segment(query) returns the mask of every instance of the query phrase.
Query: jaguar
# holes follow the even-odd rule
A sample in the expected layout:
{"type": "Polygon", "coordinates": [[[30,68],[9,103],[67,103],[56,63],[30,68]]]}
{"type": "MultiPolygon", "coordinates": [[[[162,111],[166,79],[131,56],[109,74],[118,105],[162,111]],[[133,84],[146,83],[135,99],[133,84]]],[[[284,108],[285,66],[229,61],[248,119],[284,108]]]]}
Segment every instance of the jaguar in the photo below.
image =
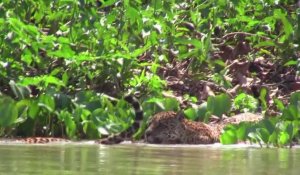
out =
{"type": "Polygon", "coordinates": [[[182,112],[167,111],[165,112],[160,112],[154,115],[150,121],[148,127],[145,132],[145,142],[159,144],[193,144],[191,143],[198,144],[208,144],[216,142],[218,139],[218,132],[211,126],[205,123],[201,122],[196,122],[189,120],[185,118],[182,112]]]}
{"type": "Polygon", "coordinates": [[[198,122],[189,120],[185,118],[182,112],[177,113],[172,111],[170,112],[161,112],[153,116],[149,123],[149,125],[145,132],[145,142],[149,143],[160,144],[211,144],[217,142],[219,142],[219,138],[224,127],[230,124],[237,124],[241,122],[256,122],[262,120],[263,116],[251,113],[243,113],[230,117],[224,119],[220,121],[207,124],[203,122],[198,122]]]}
{"type": "MultiPolygon", "coordinates": [[[[207,124],[203,122],[198,122],[189,120],[184,116],[183,112],[164,111],[156,114],[150,119],[149,124],[145,132],[144,136],[144,140],[146,143],[161,144],[209,144],[219,142],[219,138],[222,131],[225,126],[229,124],[237,124],[241,122],[255,122],[261,120],[262,116],[257,114],[249,113],[244,113],[236,115],[231,117],[225,118],[220,121],[214,122],[207,124]]],[[[134,96],[128,96],[123,98],[134,107],[135,113],[135,119],[133,125],[129,128],[119,134],[111,136],[107,138],[96,141],[97,143],[104,144],[116,144],[120,143],[125,140],[132,140],[132,136],[141,126],[143,118],[143,111],[138,101],[134,96]]]]}
{"type": "Polygon", "coordinates": [[[56,143],[64,143],[69,142],[71,141],[63,138],[49,137],[27,137],[25,138],[8,139],[5,139],[1,141],[3,142],[16,143],[33,144],[39,144],[56,143]]]}
{"type": "MultiPolygon", "coordinates": [[[[150,119],[149,124],[145,132],[144,136],[144,140],[146,143],[157,144],[209,144],[219,142],[219,138],[223,128],[229,124],[237,124],[244,121],[251,122],[256,122],[262,119],[262,116],[260,115],[249,113],[244,113],[229,117],[216,122],[211,122],[207,124],[203,122],[198,122],[189,120],[184,116],[183,112],[164,111],[156,114],[150,119]]],[[[135,119],[132,125],[127,129],[119,134],[110,136],[106,138],[95,141],[96,143],[103,144],[117,144],[122,142],[126,140],[133,140],[132,137],[137,131],[141,126],[143,119],[143,111],[139,102],[134,96],[129,95],[124,97],[124,100],[131,104],[135,112],[135,119]]],[[[21,138],[12,140],[19,143],[38,144],[52,143],[59,142],[70,142],[69,140],[61,138],[47,137],[29,137],[25,138],[21,138]]]]}

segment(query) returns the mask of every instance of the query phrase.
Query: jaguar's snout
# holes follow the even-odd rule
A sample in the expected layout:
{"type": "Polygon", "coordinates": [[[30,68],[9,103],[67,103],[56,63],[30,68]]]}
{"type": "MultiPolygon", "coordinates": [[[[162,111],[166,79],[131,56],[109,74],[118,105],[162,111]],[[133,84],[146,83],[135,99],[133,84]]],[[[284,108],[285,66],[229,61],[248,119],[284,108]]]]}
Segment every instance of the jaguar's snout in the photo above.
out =
{"type": "Polygon", "coordinates": [[[161,143],[161,139],[157,138],[158,137],[153,136],[153,132],[152,129],[148,128],[145,132],[145,142],[149,143],[153,143],[157,144],[161,143]]]}

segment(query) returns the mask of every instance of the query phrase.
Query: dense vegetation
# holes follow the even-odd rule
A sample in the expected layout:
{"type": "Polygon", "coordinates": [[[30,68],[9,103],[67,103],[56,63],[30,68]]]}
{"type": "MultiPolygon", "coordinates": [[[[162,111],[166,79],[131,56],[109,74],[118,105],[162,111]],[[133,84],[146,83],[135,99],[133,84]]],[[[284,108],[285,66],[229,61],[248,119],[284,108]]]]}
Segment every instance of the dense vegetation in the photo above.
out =
{"type": "MultiPolygon", "coordinates": [[[[1,0],[0,8],[0,136],[65,136],[72,139],[95,139],[107,134],[120,132],[130,126],[134,116],[132,109],[122,98],[128,93],[137,95],[143,106],[146,118],[161,110],[177,110],[183,108],[187,117],[192,120],[208,121],[211,114],[220,117],[224,114],[228,116],[246,111],[263,113],[267,118],[256,125],[243,124],[227,127],[221,138],[222,144],[235,143],[239,140],[247,140],[267,145],[284,146],[299,140],[300,93],[292,93],[300,88],[298,72],[300,53],[299,45],[300,37],[300,10],[295,2],[290,0],[243,0],[239,1],[213,0],[209,1],[199,0],[188,1],[171,0],[123,1],[109,0],[105,1],[83,0],[23,0],[17,1],[1,0]]],[[[136,138],[143,132],[143,128],[136,134],[136,138]]]]}

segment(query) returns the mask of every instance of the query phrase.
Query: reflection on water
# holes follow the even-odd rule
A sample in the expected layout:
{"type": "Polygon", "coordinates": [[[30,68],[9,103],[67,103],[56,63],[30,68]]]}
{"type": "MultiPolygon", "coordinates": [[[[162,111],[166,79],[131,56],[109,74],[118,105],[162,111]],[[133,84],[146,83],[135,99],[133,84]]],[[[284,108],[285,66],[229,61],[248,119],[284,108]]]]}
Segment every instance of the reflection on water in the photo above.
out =
{"type": "Polygon", "coordinates": [[[300,148],[286,149],[271,149],[249,148],[225,147],[209,147],[205,146],[195,147],[181,147],[138,145],[122,145],[108,146],[77,144],[55,145],[6,145],[2,144],[0,147],[0,175],[14,175],[53,174],[74,175],[78,174],[87,175],[91,174],[128,175],[175,175],[198,174],[208,175],[212,174],[241,175],[241,174],[250,175],[276,175],[280,174],[285,175],[299,175],[300,155],[300,148]]]}

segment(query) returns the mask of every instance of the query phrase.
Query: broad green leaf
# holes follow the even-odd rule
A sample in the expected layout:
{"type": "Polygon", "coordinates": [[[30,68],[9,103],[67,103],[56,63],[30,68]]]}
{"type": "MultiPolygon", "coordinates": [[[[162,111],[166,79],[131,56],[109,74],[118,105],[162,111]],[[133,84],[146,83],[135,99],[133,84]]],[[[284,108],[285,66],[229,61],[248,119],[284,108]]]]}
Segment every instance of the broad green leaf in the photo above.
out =
{"type": "Polygon", "coordinates": [[[287,123],[286,121],[286,126],[287,124],[286,129],[287,130],[285,130],[287,134],[288,134],[290,138],[293,138],[294,130],[294,128],[293,123],[288,121],[287,123]]]}
{"type": "Polygon", "coordinates": [[[11,88],[13,92],[16,97],[16,98],[20,99],[24,99],[30,96],[31,90],[26,86],[24,86],[17,84],[12,80],[9,82],[10,88],[11,88]]]}
{"type": "Polygon", "coordinates": [[[224,144],[233,144],[237,143],[238,140],[237,139],[236,131],[235,131],[231,129],[229,130],[225,130],[224,134],[223,132],[220,138],[221,143],[224,144]]]}
{"type": "Polygon", "coordinates": [[[47,109],[48,111],[53,112],[55,109],[55,101],[53,96],[45,94],[43,94],[39,97],[38,101],[38,105],[41,107],[43,107],[47,109]]]}
{"type": "Polygon", "coordinates": [[[258,106],[258,102],[257,99],[256,99],[252,96],[245,93],[241,93],[235,97],[233,103],[234,108],[240,110],[244,112],[254,112],[256,111],[258,106]]]}
{"type": "Polygon", "coordinates": [[[184,110],[184,113],[187,118],[191,120],[195,120],[197,117],[197,113],[196,109],[192,108],[187,108],[189,109],[184,110]]]}
{"type": "Polygon", "coordinates": [[[300,92],[295,92],[294,94],[293,92],[290,98],[290,105],[293,105],[297,107],[298,108],[300,108],[300,92]]]}
{"type": "Polygon", "coordinates": [[[276,146],[279,146],[277,144],[278,140],[278,136],[277,132],[273,132],[270,136],[269,138],[269,142],[276,146]]]}
{"type": "Polygon", "coordinates": [[[266,128],[258,128],[257,131],[258,134],[257,134],[260,140],[262,141],[266,144],[270,143],[269,142],[269,140],[270,134],[266,128]]]}
{"type": "Polygon", "coordinates": [[[82,123],[83,125],[83,131],[87,136],[89,138],[94,139],[99,138],[99,133],[97,125],[96,127],[95,124],[93,122],[89,121],[86,121],[82,123]]]}
{"type": "Polygon", "coordinates": [[[135,23],[136,21],[137,23],[140,18],[140,14],[138,10],[132,7],[127,7],[126,10],[126,15],[129,19],[131,24],[135,23]]]}
{"type": "Polygon", "coordinates": [[[20,77],[21,81],[19,83],[24,86],[33,85],[38,85],[42,82],[42,78],[40,77],[27,77],[23,78],[25,77],[20,77]]]}
{"type": "Polygon", "coordinates": [[[294,105],[289,105],[288,107],[283,110],[282,118],[286,120],[294,120],[299,118],[300,116],[300,114],[298,108],[294,105]]]}
{"type": "Polygon", "coordinates": [[[196,39],[190,39],[180,38],[176,38],[175,43],[176,44],[182,44],[186,45],[190,44],[196,47],[197,48],[201,48],[202,44],[202,42],[196,39]]]}
{"type": "Polygon", "coordinates": [[[69,112],[65,111],[61,111],[59,115],[59,118],[63,119],[64,122],[66,127],[66,130],[68,137],[73,138],[75,135],[76,129],[76,125],[73,119],[73,117],[69,112]]]}
{"type": "MultiPolygon", "coordinates": [[[[92,111],[96,110],[96,109],[101,107],[102,105],[100,100],[94,100],[96,101],[91,101],[86,104],[86,109],[92,112],[92,111]]],[[[111,106],[110,104],[109,106],[111,106]]]]}
{"type": "Polygon", "coordinates": [[[298,65],[299,62],[296,60],[290,60],[283,65],[285,66],[293,66],[298,65]]]}
{"type": "Polygon", "coordinates": [[[276,42],[275,44],[274,41],[261,41],[263,42],[260,42],[254,46],[257,48],[266,47],[272,47],[276,46],[276,42]]]}
{"type": "Polygon", "coordinates": [[[265,129],[267,129],[270,134],[272,134],[275,130],[275,124],[270,121],[270,119],[265,119],[261,121],[261,123],[265,129]]]}
{"type": "Polygon", "coordinates": [[[177,111],[179,107],[179,102],[174,98],[166,98],[165,100],[164,98],[164,102],[163,100],[165,110],[172,111],[177,111]]]}
{"type": "Polygon", "coordinates": [[[207,106],[207,102],[202,103],[200,106],[199,106],[197,114],[198,116],[197,117],[202,121],[204,121],[205,117],[205,115],[208,111],[207,106]]]}
{"type": "Polygon", "coordinates": [[[278,19],[280,19],[283,24],[283,26],[285,34],[283,37],[285,37],[282,39],[286,40],[289,39],[290,35],[292,34],[294,30],[293,31],[293,27],[292,25],[286,17],[286,14],[281,11],[283,10],[279,9],[275,9],[277,10],[274,10],[274,17],[278,19]]]}
{"type": "Polygon", "coordinates": [[[68,84],[69,78],[68,73],[66,72],[64,72],[62,77],[62,81],[66,86],[68,84]]]}
{"type": "Polygon", "coordinates": [[[43,76],[43,80],[47,88],[48,84],[52,84],[60,86],[65,86],[65,84],[59,79],[53,76],[43,76]]]}
{"type": "Polygon", "coordinates": [[[29,49],[25,49],[22,55],[21,60],[27,63],[28,66],[30,66],[33,61],[33,56],[29,49]]]}
{"type": "Polygon", "coordinates": [[[300,129],[300,122],[298,120],[294,120],[293,122],[292,120],[293,130],[292,136],[294,137],[297,136],[298,133],[300,129]]]}
{"type": "Polygon", "coordinates": [[[231,101],[228,95],[226,94],[221,94],[214,97],[210,96],[207,101],[207,107],[208,111],[211,111],[213,115],[220,117],[224,114],[228,112],[230,112],[229,111],[231,107],[231,101]]]}
{"type": "Polygon", "coordinates": [[[0,126],[2,127],[6,127],[10,126],[15,123],[18,117],[18,109],[14,100],[9,97],[1,96],[0,97],[0,126]]]}
{"type": "Polygon", "coordinates": [[[63,44],[62,44],[61,48],[58,50],[54,51],[50,51],[49,50],[48,55],[51,56],[59,58],[62,58],[71,59],[76,56],[75,53],[69,45],[63,44]]]}
{"type": "Polygon", "coordinates": [[[257,132],[249,132],[248,137],[252,139],[251,140],[256,142],[257,143],[261,144],[261,138],[260,140],[259,136],[257,132]]]}
{"type": "Polygon", "coordinates": [[[279,133],[279,139],[278,137],[279,141],[278,139],[280,145],[282,145],[283,146],[288,144],[290,140],[290,137],[288,133],[284,131],[283,131],[279,133]]]}
{"type": "Polygon", "coordinates": [[[31,105],[31,101],[27,99],[22,99],[24,100],[21,100],[16,103],[16,108],[18,109],[19,119],[20,117],[23,118],[25,120],[27,117],[28,110],[31,105]]]}
{"type": "Polygon", "coordinates": [[[72,108],[72,102],[70,97],[64,94],[59,93],[55,93],[57,94],[54,94],[54,97],[57,111],[58,110],[67,109],[71,110],[72,108]]]}
{"type": "Polygon", "coordinates": [[[39,36],[39,32],[37,27],[32,25],[26,25],[25,28],[24,28],[27,33],[32,36],[35,37],[39,36]]]}
{"type": "Polygon", "coordinates": [[[22,34],[22,29],[24,28],[24,24],[18,19],[14,18],[9,18],[8,21],[12,28],[14,32],[19,33],[17,34],[22,34]]]}
{"type": "Polygon", "coordinates": [[[261,105],[264,111],[267,110],[267,104],[266,100],[267,94],[267,89],[265,88],[261,88],[260,93],[259,100],[260,98],[261,104],[261,105]]]}
{"type": "Polygon", "coordinates": [[[246,140],[247,138],[247,128],[251,127],[245,123],[240,123],[242,124],[238,125],[238,128],[236,133],[237,135],[238,140],[246,140]]]}
{"type": "Polygon", "coordinates": [[[161,10],[163,6],[163,1],[159,0],[152,0],[151,2],[153,3],[151,4],[155,10],[161,10]]]}
{"type": "Polygon", "coordinates": [[[100,7],[105,7],[110,6],[117,2],[117,0],[101,0],[102,6],[100,7]]]}
{"type": "Polygon", "coordinates": [[[77,107],[73,113],[74,119],[76,122],[84,121],[88,121],[89,117],[91,114],[91,112],[90,111],[86,109],[81,107],[77,107]]]}
{"type": "Polygon", "coordinates": [[[40,110],[40,108],[38,104],[38,101],[34,100],[35,101],[32,101],[29,107],[28,114],[30,118],[35,119],[37,116],[40,110]]]}
{"type": "Polygon", "coordinates": [[[50,36],[46,35],[42,35],[41,38],[41,42],[47,44],[51,45],[50,46],[54,45],[57,40],[57,38],[51,35],[50,36]]]}
{"type": "Polygon", "coordinates": [[[283,102],[282,101],[278,99],[274,99],[274,102],[277,108],[281,111],[283,111],[285,107],[283,102]]]}
{"type": "Polygon", "coordinates": [[[220,66],[225,67],[226,67],[226,63],[222,60],[220,59],[218,59],[214,61],[214,63],[220,66]]]}
{"type": "Polygon", "coordinates": [[[43,75],[45,76],[33,77],[25,77],[21,78],[21,82],[20,80],[19,84],[24,86],[33,85],[41,85],[41,83],[44,83],[46,87],[50,84],[56,85],[59,86],[65,86],[65,84],[59,79],[53,76],[47,75],[43,75]]]}

